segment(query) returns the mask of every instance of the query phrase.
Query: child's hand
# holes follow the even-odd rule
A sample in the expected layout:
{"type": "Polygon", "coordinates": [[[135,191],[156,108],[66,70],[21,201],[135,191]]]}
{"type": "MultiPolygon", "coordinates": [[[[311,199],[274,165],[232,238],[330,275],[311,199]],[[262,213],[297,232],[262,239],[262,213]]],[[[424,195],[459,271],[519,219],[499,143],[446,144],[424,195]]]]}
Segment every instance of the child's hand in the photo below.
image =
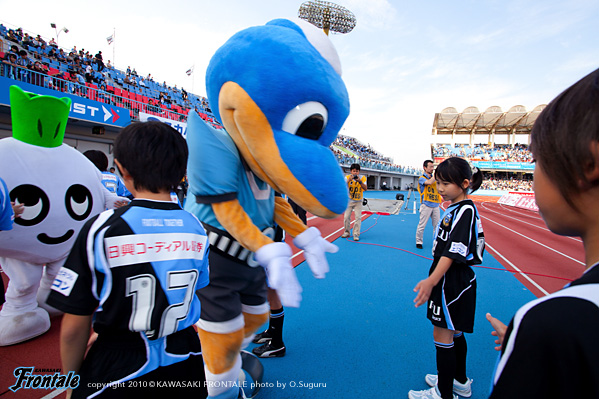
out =
{"type": "Polygon", "coordinates": [[[431,281],[429,278],[420,281],[415,287],[413,292],[419,292],[414,300],[415,307],[419,307],[421,305],[427,302],[430,297],[432,290],[435,285],[431,281]]]}
{"type": "Polygon", "coordinates": [[[114,207],[115,209],[128,205],[129,201],[122,200],[118,200],[114,202],[114,207]]]}
{"type": "Polygon", "coordinates": [[[16,218],[20,217],[20,216],[24,211],[24,204],[15,204],[15,202],[11,202],[12,207],[15,217],[16,218]]]}
{"type": "Polygon", "coordinates": [[[496,318],[492,317],[490,313],[487,313],[486,316],[487,319],[490,323],[494,330],[491,334],[499,338],[494,342],[500,346],[495,346],[495,350],[501,351],[504,337],[507,329],[507,326],[496,318]]]}

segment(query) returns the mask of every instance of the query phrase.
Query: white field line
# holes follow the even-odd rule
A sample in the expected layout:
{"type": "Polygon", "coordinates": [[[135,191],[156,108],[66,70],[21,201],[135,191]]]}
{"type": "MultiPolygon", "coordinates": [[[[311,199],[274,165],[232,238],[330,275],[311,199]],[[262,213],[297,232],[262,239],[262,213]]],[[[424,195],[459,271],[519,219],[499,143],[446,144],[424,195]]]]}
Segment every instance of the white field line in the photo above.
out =
{"type": "Polygon", "coordinates": [[[523,272],[505,257],[494,248],[490,245],[487,243],[485,243],[485,246],[490,248],[493,252],[500,257],[515,270],[524,278],[527,280],[545,295],[548,295],[549,293],[526,274],[523,272]]]}
{"type": "Polygon", "coordinates": [[[543,220],[539,213],[538,212],[530,211],[527,213],[522,211],[522,209],[509,205],[504,204],[496,203],[498,205],[502,208],[510,212],[511,213],[513,213],[534,218],[542,221],[543,220]]]}
{"type": "Polygon", "coordinates": [[[65,389],[57,389],[53,391],[42,397],[41,399],[50,399],[55,397],[61,394],[67,390],[65,389]]]}
{"type": "MultiPolygon", "coordinates": [[[[323,239],[327,240],[332,236],[345,229],[345,227],[343,226],[341,227],[330,234],[323,239]]],[[[301,250],[296,253],[297,254],[292,255],[291,259],[293,259],[298,256],[304,252],[305,251],[301,250]]],[[[365,214],[362,215],[362,220],[363,220],[365,216],[369,216],[365,214]]],[[[355,223],[355,219],[354,221],[351,221],[350,225],[352,225],[355,223]]],[[[314,217],[307,219],[310,220],[313,218],[315,218],[318,216],[312,216],[314,217]]]]}
{"type": "MultiPolygon", "coordinates": [[[[517,217],[509,216],[493,210],[487,206],[484,206],[488,203],[484,202],[480,204],[487,210],[487,211],[492,212],[517,221],[521,223],[529,225],[542,230],[544,231],[551,232],[548,228],[541,226],[536,225],[519,219],[517,217]]],[[[564,236],[564,237],[572,240],[578,242],[582,242],[581,238],[576,237],[564,236]]]]}
{"type": "Polygon", "coordinates": [[[520,233],[501,224],[487,217],[485,217],[481,216],[481,218],[488,220],[488,221],[496,224],[501,227],[518,235],[532,242],[548,249],[564,257],[582,265],[585,266],[585,263],[571,257],[565,254],[538,241],[532,239],[520,233]]]}

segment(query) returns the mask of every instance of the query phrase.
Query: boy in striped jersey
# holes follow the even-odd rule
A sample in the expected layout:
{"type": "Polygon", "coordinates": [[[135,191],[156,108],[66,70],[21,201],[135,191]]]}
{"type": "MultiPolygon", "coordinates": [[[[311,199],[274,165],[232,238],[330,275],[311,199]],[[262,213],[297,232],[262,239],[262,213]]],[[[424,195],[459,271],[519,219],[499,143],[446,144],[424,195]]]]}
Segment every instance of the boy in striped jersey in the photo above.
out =
{"type": "Polygon", "coordinates": [[[586,269],[582,276],[557,292],[530,302],[518,310],[508,327],[487,313],[487,319],[491,322],[502,354],[494,373],[491,398],[599,398],[599,347],[596,341],[599,323],[599,209],[597,205],[599,194],[599,68],[560,94],[540,113],[531,133],[531,150],[535,159],[534,188],[537,205],[548,228],[556,234],[581,237],[584,245],[586,269]]]}

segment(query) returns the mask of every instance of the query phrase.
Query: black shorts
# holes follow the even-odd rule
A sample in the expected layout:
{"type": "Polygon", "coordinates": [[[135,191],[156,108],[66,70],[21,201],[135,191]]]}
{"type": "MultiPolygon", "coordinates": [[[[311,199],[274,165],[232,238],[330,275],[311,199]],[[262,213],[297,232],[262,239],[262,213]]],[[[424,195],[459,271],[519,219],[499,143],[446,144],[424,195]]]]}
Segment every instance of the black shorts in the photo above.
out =
{"type": "MultiPolygon", "coordinates": [[[[205,398],[207,394],[202,354],[192,355],[186,360],[167,366],[163,366],[140,376],[107,388],[93,398],[121,398],[126,399],[138,397],[147,397],[164,396],[174,394],[174,397],[205,398]]],[[[99,391],[108,384],[118,381],[140,369],[147,360],[145,344],[140,346],[139,342],[120,339],[104,338],[101,333],[87,355],[79,372],[80,378],[79,386],[73,391],[72,399],[86,398],[99,391]]],[[[201,347],[199,339],[193,327],[190,327],[167,337],[166,349],[169,353],[182,354],[192,352],[201,354],[201,347]]]]}
{"type": "Polygon", "coordinates": [[[266,273],[262,266],[252,267],[223,256],[216,251],[211,250],[209,255],[210,273],[210,284],[196,292],[201,304],[201,319],[210,322],[223,322],[231,320],[242,314],[242,305],[255,306],[264,305],[267,301],[267,294],[266,273]]]}
{"type": "MultiPolygon", "coordinates": [[[[473,330],[476,302],[476,277],[474,272],[469,266],[462,264],[454,263],[445,274],[439,282],[433,289],[428,302],[427,317],[435,326],[455,331],[460,331],[472,334],[473,330]]],[[[434,269],[434,265],[428,274],[430,275],[434,269]]]]}

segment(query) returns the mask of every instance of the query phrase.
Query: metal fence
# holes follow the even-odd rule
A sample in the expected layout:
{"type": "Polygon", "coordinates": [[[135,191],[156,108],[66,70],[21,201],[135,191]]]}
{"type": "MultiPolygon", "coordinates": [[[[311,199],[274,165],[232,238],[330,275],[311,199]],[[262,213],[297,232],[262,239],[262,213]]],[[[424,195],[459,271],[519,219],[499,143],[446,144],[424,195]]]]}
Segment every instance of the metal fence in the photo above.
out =
{"type": "MultiPolygon", "coordinates": [[[[62,73],[52,76],[47,73],[39,72],[30,69],[12,65],[2,62],[0,69],[1,76],[11,79],[43,87],[49,89],[82,97],[92,100],[128,109],[132,120],[139,120],[139,113],[145,113],[170,119],[176,121],[186,121],[187,115],[170,109],[164,104],[160,104],[157,99],[149,98],[152,104],[115,94],[115,87],[102,85],[99,87],[92,83],[82,83],[71,80],[64,79],[64,74],[62,73]]],[[[135,93],[127,93],[128,95],[135,96],[135,93]]]]}

